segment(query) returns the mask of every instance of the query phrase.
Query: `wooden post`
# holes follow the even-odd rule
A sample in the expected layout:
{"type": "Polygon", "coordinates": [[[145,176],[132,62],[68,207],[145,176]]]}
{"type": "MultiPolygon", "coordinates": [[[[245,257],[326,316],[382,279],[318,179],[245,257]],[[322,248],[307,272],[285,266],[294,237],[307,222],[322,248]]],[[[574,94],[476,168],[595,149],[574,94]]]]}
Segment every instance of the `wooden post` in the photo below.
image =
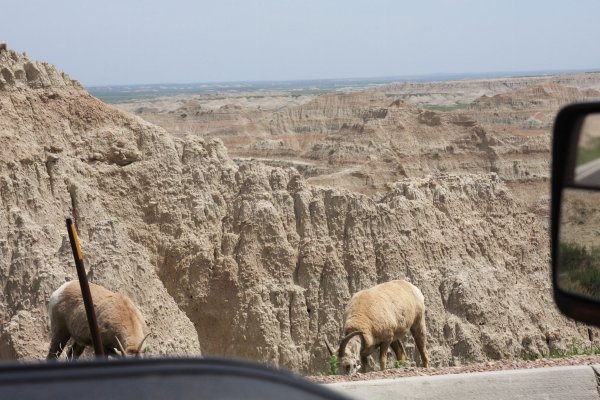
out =
{"type": "Polygon", "coordinates": [[[104,349],[99,331],[88,281],[83,261],[83,254],[81,250],[76,228],[72,218],[68,217],[66,221],[70,242],[74,258],[82,295],[95,353],[96,357],[104,357],[104,349]]]}

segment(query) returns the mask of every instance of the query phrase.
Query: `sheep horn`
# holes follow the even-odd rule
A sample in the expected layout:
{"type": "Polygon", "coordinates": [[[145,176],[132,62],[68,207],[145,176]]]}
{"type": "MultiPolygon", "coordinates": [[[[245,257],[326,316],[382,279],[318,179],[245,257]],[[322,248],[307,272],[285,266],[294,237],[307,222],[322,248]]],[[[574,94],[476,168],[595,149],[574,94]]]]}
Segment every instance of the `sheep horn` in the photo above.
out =
{"type": "Polygon", "coordinates": [[[143,339],[139,345],[136,352],[136,353],[140,354],[139,353],[142,349],[142,347],[145,341],[151,334],[151,332],[147,334],[143,339]]]}
{"type": "Polygon", "coordinates": [[[123,347],[123,346],[117,336],[115,336],[115,338],[119,346],[119,348],[121,352],[123,357],[126,357],[126,353],[124,348],[123,347]]]}
{"type": "Polygon", "coordinates": [[[364,347],[364,337],[361,331],[354,331],[345,336],[342,340],[339,347],[338,352],[338,358],[342,358],[345,354],[345,350],[346,346],[350,339],[357,335],[361,335],[361,347],[364,347]]]}
{"type": "Polygon", "coordinates": [[[329,342],[325,338],[325,343],[328,351],[331,357],[332,356],[335,354],[335,353],[332,347],[329,342]]]}

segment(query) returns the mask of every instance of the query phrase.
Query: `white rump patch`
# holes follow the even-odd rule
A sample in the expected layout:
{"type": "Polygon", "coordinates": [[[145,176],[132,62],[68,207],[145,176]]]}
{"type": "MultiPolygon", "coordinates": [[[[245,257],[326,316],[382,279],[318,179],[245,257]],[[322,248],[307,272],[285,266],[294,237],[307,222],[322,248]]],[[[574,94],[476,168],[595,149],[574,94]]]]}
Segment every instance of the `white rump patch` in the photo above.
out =
{"type": "Polygon", "coordinates": [[[48,313],[50,317],[52,314],[53,307],[57,304],[59,299],[62,292],[68,284],[72,282],[73,281],[69,281],[64,283],[58,288],[58,289],[54,291],[50,298],[48,308],[48,313]]]}
{"type": "Polygon", "coordinates": [[[411,287],[413,291],[416,295],[419,300],[420,300],[423,305],[424,303],[424,296],[419,288],[414,285],[411,284],[411,287]]]}

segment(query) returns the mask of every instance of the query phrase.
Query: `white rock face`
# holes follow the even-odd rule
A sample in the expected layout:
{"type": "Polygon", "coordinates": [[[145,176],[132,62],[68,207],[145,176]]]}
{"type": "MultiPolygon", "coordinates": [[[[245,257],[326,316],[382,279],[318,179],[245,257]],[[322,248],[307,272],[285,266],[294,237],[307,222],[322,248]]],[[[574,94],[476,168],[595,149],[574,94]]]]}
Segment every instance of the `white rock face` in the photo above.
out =
{"type": "MultiPolygon", "coordinates": [[[[345,305],[353,292],[387,280],[405,277],[420,288],[426,298],[431,364],[450,364],[548,351],[549,347],[564,348],[574,337],[583,344],[590,344],[588,329],[568,321],[555,310],[550,293],[547,225],[514,199],[496,174],[452,176],[442,175],[400,180],[387,194],[373,198],[348,191],[312,187],[293,169],[272,168],[252,161],[238,166],[230,160],[221,141],[193,137],[175,138],[160,128],[101,103],[52,66],[35,62],[9,50],[0,54],[0,246],[0,358],[42,358],[48,349],[47,307],[51,293],[64,282],[75,277],[64,218],[72,213],[77,224],[87,265],[96,283],[129,295],[140,308],[154,334],[146,343],[151,354],[201,354],[243,357],[307,373],[326,370],[325,336],[334,343],[339,337],[345,305]]],[[[411,340],[407,340],[410,361],[416,359],[411,340]]]]}

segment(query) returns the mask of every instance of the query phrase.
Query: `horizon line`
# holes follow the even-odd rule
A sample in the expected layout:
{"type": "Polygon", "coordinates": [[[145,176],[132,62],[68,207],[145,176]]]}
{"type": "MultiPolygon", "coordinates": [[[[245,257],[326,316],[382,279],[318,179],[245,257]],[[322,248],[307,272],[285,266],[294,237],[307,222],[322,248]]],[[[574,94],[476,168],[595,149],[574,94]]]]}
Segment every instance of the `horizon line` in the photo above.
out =
{"type": "Polygon", "coordinates": [[[333,78],[307,78],[260,80],[232,80],[228,81],[166,82],[142,83],[88,84],[81,84],[88,89],[97,88],[139,86],[174,85],[208,85],[231,84],[245,84],[307,82],[311,82],[326,81],[330,82],[382,80],[392,81],[394,79],[407,81],[412,79],[417,80],[422,80],[436,77],[442,80],[452,80],[442,78],[450,78],[454,77],[458,80],[468,80],[471,75],[473,79],[490,77],[488,78],[539,76],[566,73],[600,73],[600,67],[593,67],[591,68],[549,69],[533,70],[493,71],[475,72],[446,72],[415,74],[361,77],[333,78]]]}

